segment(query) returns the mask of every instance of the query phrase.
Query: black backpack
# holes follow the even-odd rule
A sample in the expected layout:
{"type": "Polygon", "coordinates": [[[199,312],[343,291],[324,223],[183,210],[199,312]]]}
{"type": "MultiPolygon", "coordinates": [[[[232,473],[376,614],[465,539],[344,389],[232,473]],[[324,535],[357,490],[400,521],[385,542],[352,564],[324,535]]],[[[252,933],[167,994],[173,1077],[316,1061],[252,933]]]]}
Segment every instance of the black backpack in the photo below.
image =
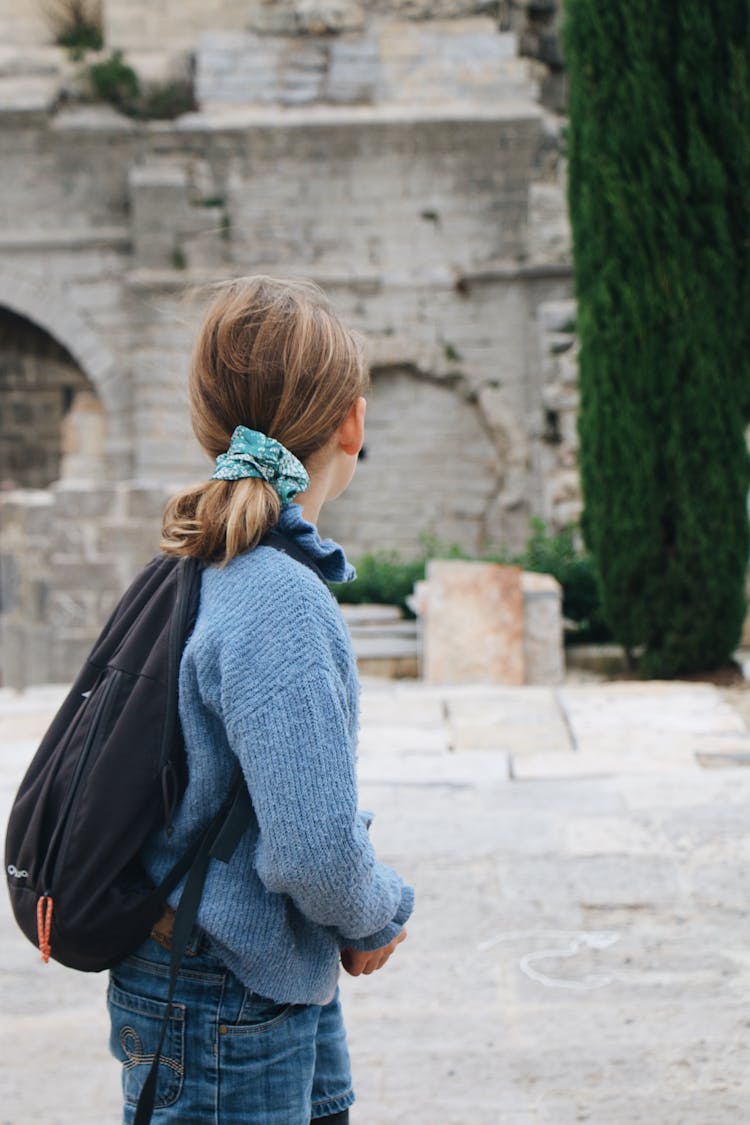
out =
{"type": "MultiPolygon", "coordinates": [[[[81,971],[100,971],[118,964],[144,941],[163,912],[168,894],[188,874],[174,922],[167,1022],[179,966],[191,935],[210,859],[229,860],[248,823],[252,805],[238,764],[225,802],[210,824],[193,842],[157,888],[150,882],[138,856],[146,840],[160,825],[168,827],[188,779],[178,714],[178,673],[182,651],[194,625],[199,604],[202,564],[195,559],[159,556],[141,571],[119,602],[42,741],[19,788],[8,821],[5,858],[11,904],[19,926],[44,956],[81,971]]],[[[290,537],[274,528],[260,541],[298,559],[325,580],[318,568],[290,537]]],[[[161,1041],[135,1114],[138,1125],[151,1119],[161,1041]]]]}

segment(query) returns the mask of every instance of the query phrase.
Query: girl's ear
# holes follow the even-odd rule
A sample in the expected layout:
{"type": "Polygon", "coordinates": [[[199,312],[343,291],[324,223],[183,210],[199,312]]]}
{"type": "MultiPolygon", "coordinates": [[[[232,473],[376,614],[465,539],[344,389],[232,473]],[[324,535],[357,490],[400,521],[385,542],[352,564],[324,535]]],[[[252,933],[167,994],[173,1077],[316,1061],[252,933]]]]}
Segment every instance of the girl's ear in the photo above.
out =
{"type": "Polygon", "coordinates": [[[339,428],[338,435],[338,445],[347,455],[356,456],[361,449],[364,442],[364,431],[366,408],[366,398],[359,396],[352,405],[344,421],[339,428]]]}

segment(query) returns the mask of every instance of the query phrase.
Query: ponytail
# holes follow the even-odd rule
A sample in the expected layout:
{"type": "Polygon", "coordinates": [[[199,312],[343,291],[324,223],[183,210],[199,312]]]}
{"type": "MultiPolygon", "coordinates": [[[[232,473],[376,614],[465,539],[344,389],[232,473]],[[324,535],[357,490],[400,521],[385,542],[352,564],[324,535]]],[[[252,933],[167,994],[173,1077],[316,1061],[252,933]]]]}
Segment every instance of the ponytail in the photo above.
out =
{"type": "Polygon", "coordinates": [[[271,485],[257,478],[245,478],[237,481],[210,480],[188,487],[168,500],[163,516],[161,549],[165,554],[194,556],[208,562],[224,562],[256,546],[266,531],[278,521],[282,503],[271,485]]]}

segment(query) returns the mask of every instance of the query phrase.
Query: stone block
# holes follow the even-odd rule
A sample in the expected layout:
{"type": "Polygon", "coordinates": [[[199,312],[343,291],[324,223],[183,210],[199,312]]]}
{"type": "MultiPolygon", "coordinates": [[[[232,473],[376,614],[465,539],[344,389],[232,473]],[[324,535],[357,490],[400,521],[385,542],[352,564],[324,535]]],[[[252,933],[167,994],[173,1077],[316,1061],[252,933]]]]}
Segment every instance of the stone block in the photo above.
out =
{"type": "Polygon", "coordinates": [[[16,690],[20,690],[27,686],[24,641],[26,625],[10,620],[8,615],[0,614],[0,685],[16,690]]]}
{"type": "Polygon", "coordinates": [[[48,610],[50,589],[49,582],[37,576],[27,579],[25,586],[24,608],[27,619],[37,625],[42,625],[46,623],[48,610]]]}
{"type": "Polygon", "coordinates": [[[220,104],[255,104],[270,103],[277,100],[282,57],[285,44],[280,38],[263,37],[250,33],[229,34],[212,32],[202,37],[196,55],[196,97],[202,107],[220,104]]]}
{"type": "Polygon", "coordinates": [[[342,614],[348,626],[353,627],[372,625],[382,626],[383,624],[403,621],[403,616],[398,606],[392,605],[368,604],[341,604],[342,614]]]}
{"type": "Polygon", "coordinates": [[[426,725],[395,723],[363,724],[360,733],[358,748],[360,754],[390,754],[404,752],[410,754],[443,754],[449,751],[448,737],[444,724],[426,725]]]}
{"type": "Polygon", "coordinates": [[[433,560],[428,562],[423,632],[424,641],[423,668],[424,677],[428,682],[444,684],[469,682],[519,684],[524,683],[523,603],[520,567],[502,567],[496,564],[447,560],[433,560]]]}
{"type": "Polygon", "coordinates": [[[69,682],[72,668],[77,670],[77,665],[63,664],[61,669],[56,669],[52,657],[52,648],[55,638],[54,631],[47,625],[26,625],[22,630],[20,638],[21,644],[22,666],[14,670],[16,674],[20,673],[23,678],[21,683],[13,686],[22,686],[58,682],[69,682]]]}
{"type": "Polygon", "coordinates": [[[425,695],[421,685],[418,693],[389,687],[362,693],[360,714],[362,729],[381,726],[396,726],[413,728],[422,726],[441,727],[444,719],[442,697],[436,694],[425,695]]]}
{"type": "Polygon", "coordinates": [[[365,38],[347,38],[334,42],[331,47],[329,67],[325,88],[326,99],[336,104],[370,103],[377,100],[382,74],[377,46],[373,40],[365,38]]]}
{"type": "Polygon", "coordinates": [[[541,687],[524,687],[522,691],[502,687],[488,691],[484,690],[466,697],[446,697],[447,720],[449,724],[451,748],[457,751],[476,751],[499,750],[512,754],[513,758],[545,753],[550,756],[568,756],[571,749],[570,739],[553,690],[541,687]]]}
{"type": "Polygon", "coordinates": [[[119,499],[114,487],[101,487],[92,482],[66,481],[55,484],[52,489],[54,500],[54,514],[55,518],[80,520],[86,518],[110,517],[119,511],[119,499]]]}
{"type": "Polygon", "coordinates": [[[64,632],[54,636],[49,646],[48,665],[48,674],[44,680],[39,680],[34,682],[67,683],[76,675],[88,656],[99,631],[105,622],[102,620],[90,631],[82,635],[69,635],[64,632]]]}
{"type": "Polygon", "coordinates": [[[157,519],[137,522],[133,521],[112,523],[103,522],[98,526],[96,544],[99,556],[116,559],[138,560],[143,564],[152,556],[158,552],[161,520],[157,519]]]}
{"type": "Polygon", "coordinates": [[[525,679],[526,684],[557,684],[563,682],[565,671],[562,617],[562,591],[559,583],[550,575],[525,572],[522,576],[525,679]]]}
{"type": "Polygon", "coordinates": [[[156,482],[152,484],[138,482],[125,488],[125,515],[129,519],[158,523],[168,496],[168,491],[163,485],[156,482]]]}
{"type": "Polygon", "coordinates": [[[20,580],[19,571],[20,559],[12,553],[2,553],[0,557],[0,614],[9,614],[19,605],[19,588],[20,580]]]}
{"type": "Polygon", "coordinates": [[[61,590],[53,590],[49,595],[48,621],[55,631],[70,628],[84,628],[88,627],[94,629],[99,621],[99,599],[95,591],[81,590],[71,593],[61,590]]]}
{"type": "MultiPolygon", "coordinates": [[[[31,54],[39,55],[50,42],[50,30],[48,17],[42,5],[28,4],[19,4],[12,0],[4,0],[0,6],[0,17],[3,29],[3,45],[6,49],[10,47],[23,48],[38,48],[31,54]]],[[[31,53],[25,50],[24,55],[31,53]]]]}
{"type": "Polygon", "coordinates": [[[409,658],[413,660],[415,667],[417,662],[417,644],[414,630],[405,635],[396,633],[390,629],[358,629],[350,631],[355,656],[359,659],[387,660],[393,658],[409,658]]]}
{"type": "Polygon", "coordinates": [[[52,576],[56,589],[76,593],[84,589],[100,593],[104,593],[121,588],[116,560],[82,565],[80,558],[74,557],[52,557],[52,576]]]}

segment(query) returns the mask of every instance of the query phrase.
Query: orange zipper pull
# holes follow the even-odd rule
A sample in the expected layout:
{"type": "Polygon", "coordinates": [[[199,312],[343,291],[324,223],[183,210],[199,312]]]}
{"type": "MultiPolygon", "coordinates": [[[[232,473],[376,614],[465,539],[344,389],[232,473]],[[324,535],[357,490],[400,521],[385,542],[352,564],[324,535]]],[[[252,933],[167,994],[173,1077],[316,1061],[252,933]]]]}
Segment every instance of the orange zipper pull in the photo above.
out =
{"type": "Polygon", "coordinates": [[[52,896],[44,895],[39,898],[37,905],[37,919],[38,943],[43,962],[48,963],[50,958],[51,950],[50,937],[54,902],[52,896]]]}

